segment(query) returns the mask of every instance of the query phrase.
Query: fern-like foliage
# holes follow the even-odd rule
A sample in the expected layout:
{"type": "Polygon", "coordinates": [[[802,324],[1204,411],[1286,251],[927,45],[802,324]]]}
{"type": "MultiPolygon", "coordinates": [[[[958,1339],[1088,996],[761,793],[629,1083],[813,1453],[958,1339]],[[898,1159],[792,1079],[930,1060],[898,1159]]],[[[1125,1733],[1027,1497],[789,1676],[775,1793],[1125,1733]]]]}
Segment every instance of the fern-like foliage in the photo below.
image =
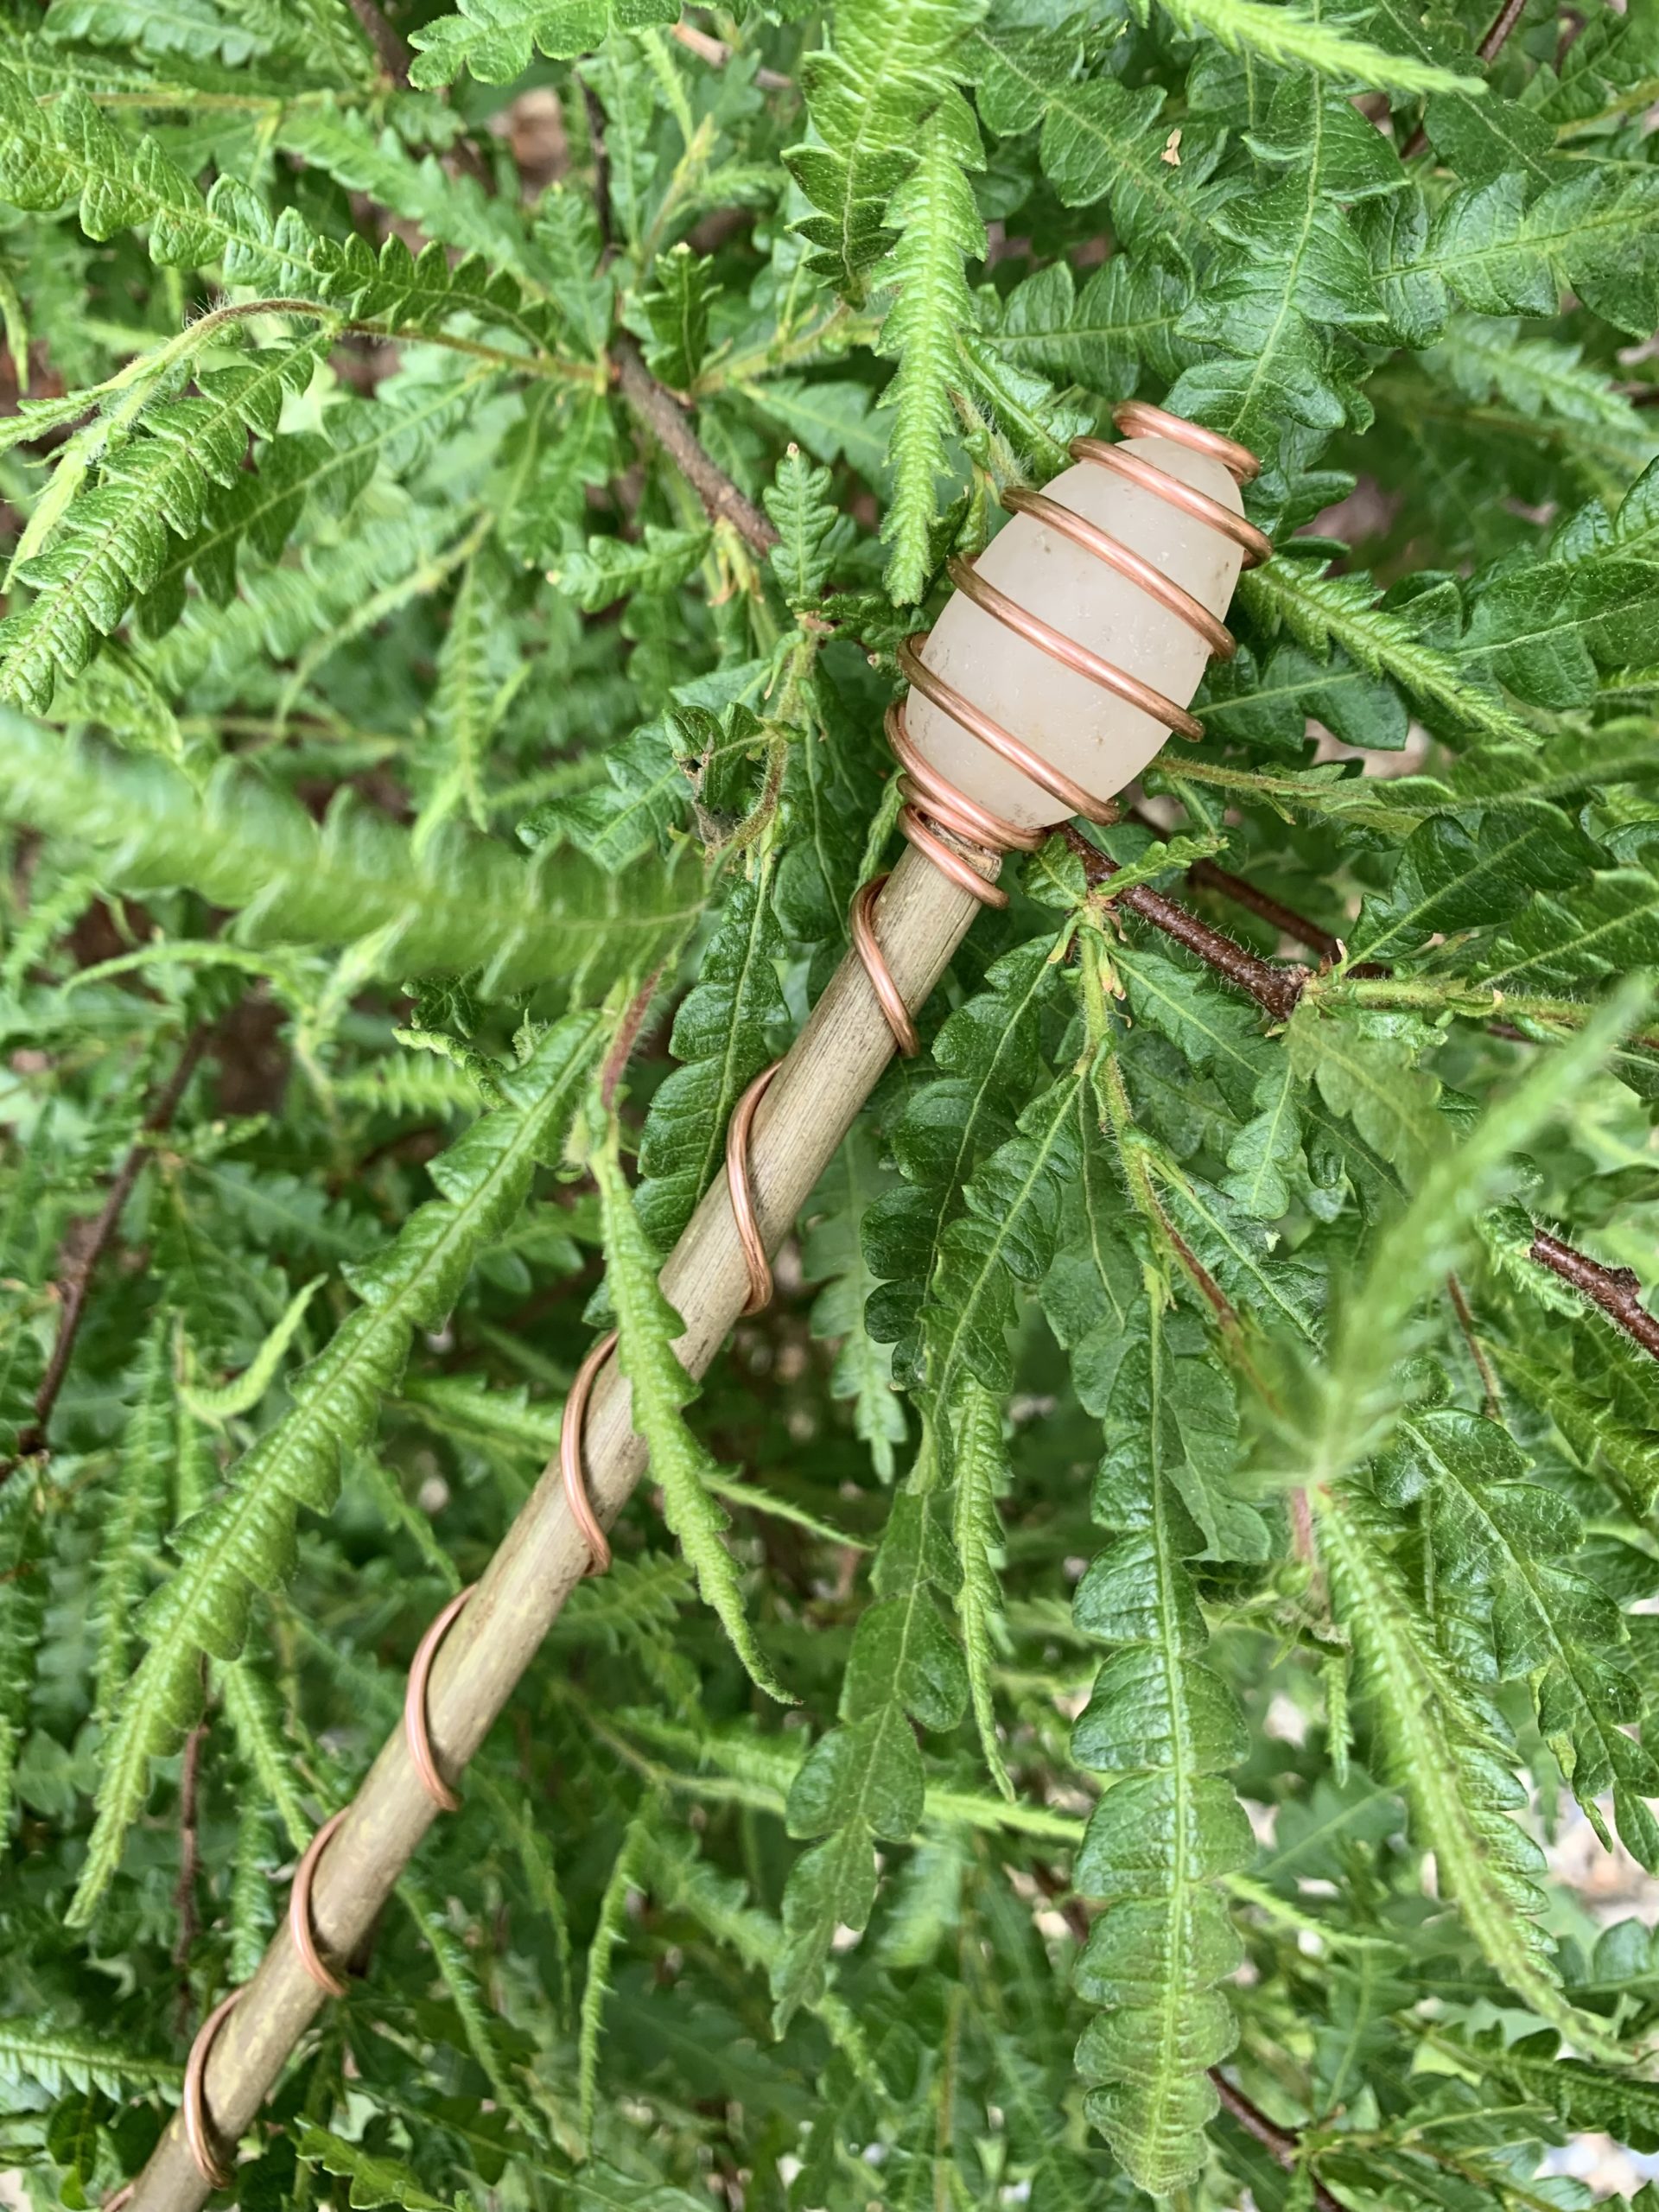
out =
{"type": "Polygon", "coordinates": [[[619,1338],[617,1359],[631,1386],[636,1427],[651,1446],[668,1522],[705,1600],[717,1614],[745,1668],[760,1688],[782,1702],[792,1701],[765,1656],[745,1610],[735,1562],[720,1538],[729,1520],[713,1496],[715,1469],[710,1455],[686,1423],[683,1411],[696,1388],[673,1351],[681,1324],[658,1287],[652,1251],[621,1170],[618,1133],[613,1122],[595,1163],[619,1338]]]}
{"type": "Polygon", "coordinates": [[[1077,2051],[1091,2113],[1138,2183],[1160,2196],[1192,2177],[1204,2163],[1204,2127],[1216,2107],[1207,2072],[1229,2054],[1237,2032],[1222,1983],[1242,1955],[1217,1880],[1250,1863],[1249,1825],[1224,1775],[1243,1751],[1241,1719],[1229,1688],[1201,1657],[1208,1637],[1187,1560],[1206,1548],[1203,1532],[1182,1501],[1205,1424],[1189,1379],[1202,1364],[1173,1357],[1155,1307],[1147,1339],[1126,1354],[1106,1411],[1109,1447],[1094,1485],[1093,1516],[1116,1535],[1079,1583],[1074,1610],[1078,1628],[1113,1647],[1072,1738],[1077,1764],[1117,1777],[1092,1816],[1076,1866],[1078,1890],[1105,1904],[1076,1969],[1080,1993],[1103,2009],[1077,2051]]]}
{"type": "Polygon", "coordinates": [[[475,1255],[512,1221],[538,1162],[560,1154],[601,1033],[593,1018],[575,1015],[550,1029],[524,1067],[501,1077],[505,1105],[480,1121],[435,1173],[442,1195],[415,1212],[384,1254],[352,1271],[353,1287],[363,1305],[295,1383],[293,1408],[242,1460],[221,1496],[178,1532],[178,1566],[145,1609],[140,1624],[149,1645],[110,1736],[99,1791],[99,1818],[72,1911],[78,1920],[89,1918],[117,1868],[126,1833],[146,1800],[151,1760],[176,1743],[196,1708],[200,1655],[232,1660],[243,1646],[254,1591],[279,1586],[292,1571],[298,1510],[328,1510],[338,1490],[340,1454],[371,1433],[381,1395],[397,1381],[416,1328],[436,1326],[448,1309],[475,1255]]]}
{"type": "Polygon", "coordinates": [[[767,861],[753,881],[734,885],[702,965],[698,983],[680,1005],[670,1040],[670,1048],[680,1064],[654,1095],[640,1141],[638,1211],[645,1232],[661,1252],[671,1249],[719,1165],[726,1123],[741,1092],[772,1056],[768,1046],[785,1011],[777,970],[783,944],[772,906],[773,868],[767,861]]]}
{"type": "Polygon", "coordinates": [[[1579,0],[1567,26],[1471,1],[1173,0],[1079,15],[1011,0],[857,0],[709,12],[639,0],[10,0],[0,14],[0,2141],[33,2202],[102,2203],[134,2177],[175,2104],[195,2006],[257,1969],[296,1858],[397,1729],[405,1657],[445,1597],[474,1582],[556,1452],[568,1386],[610,1325],[649,1466],[469,1770],[464,1814],[429,1831],[351,2005],[324,2018],[238,2168],[242,2202],[644,2207],[1029,2204],[1050,2212],[1567,2204],[1561,2138],[1597,2130],[1649,2157],[1659,1986],[1648,1897],[1595,1940],[1611,1838],[1632,1889],[1659,1860],[1652,1684],[1659,1030],[1624,979],[1659,969],[1659,169],[1653,7],[1579,0]],[[1243,577],[1193,712],[1109,823],[1014,858],[918,1016],[924,1051],[885,1073],[776,1252],[776,1293],[691,1379],[659,1270],[721,1173],[733,1109],[847,957],[850,899],[901,850],[884,723],[900,639],[938,618],[945,574],[1133,397],[1250,443],[1263,466],[1242,495],[1276,551],[1243,577]]]}
{"type": "Polygon", "coordinates": [[[370,971],[410,974],[480,969],[492,991],[564,976],[587,994],[601,993],[619,974],[647,969],[693,923],[701,907],[701,872],[684,847],[665,868],[641,868],[628,884],[548,849],[528,865],[499,845],[456,835],[416,841],[346,798],[320,828],[286,793],[227,764],[203,794],[162,762],[123,760],[79,750],[16,717],[10,719],[3,806],[14,820],[60,831],[99,854],[111,880],[133,891],[185,887],[245,914],[248,933],[291,942],[346,944],[369,939],[370,971]]]}

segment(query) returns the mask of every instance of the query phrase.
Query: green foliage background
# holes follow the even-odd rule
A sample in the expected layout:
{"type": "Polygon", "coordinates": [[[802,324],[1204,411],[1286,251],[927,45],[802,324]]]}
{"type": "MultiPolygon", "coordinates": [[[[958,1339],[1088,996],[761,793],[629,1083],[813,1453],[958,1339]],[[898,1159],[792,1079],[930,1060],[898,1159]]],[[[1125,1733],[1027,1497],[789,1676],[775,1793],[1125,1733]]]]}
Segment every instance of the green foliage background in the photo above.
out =
{"type": "Polygon", "coordinates": [[[1656,1872],[1659,1376],[1621,1266],[1654,1283],[1659,1037],[1627,975],[1659,959],[1659,175],[1653,0],[1521,7],[1491,40],[1481,3],[1290,9],[1265,0],[847,0],[711,11],[679,37],[672,0],[7,0],[0,51],[0,516],[10,548],[0,655],[4,1155],[0,1156],[0,2153],[41,2204],[87,2205],[137,2171],[173,2104],[194,2023],[261,1955],[296,1853],[373,1757],[423,1624],[486,1561],[546,1458],[593,1325],[614,1319],[655,1462],[607,1579],[582,1585],[378,1931],[369,1968],[303,2045],[238,2175],[243,2206],[961,2207],[1556,2208],[1589,2201],[1544,2161],[1575,2131],[1659,2147],[1659,1951],[1548,1879],[1541,1845],[1579,1818],[1656,1872]],[[847,900],[893,843],[880,726],[899,639],[938,606],[944,563],[1134,392],[1243,438],[1265,461],[1249,505],[1282,550],[1240,588],[1240,646],[1103,851],[1053,842],[982,920],[810,1203],[784,1289],[694,1390],[653,1273],[719,1163],[727,1116],[843,954],[847,900]],[[137,1141],[143,1164],[99,1264],[60,1392],[47,1367],[111,1174],[137,1141]],[[1538,1257],[1540,1228],[1567,1239],[1628,1326],[1538,1257]],[[1148,926],[1148,883],[1233,943],[1148,926]],[[201,1051],[166,1128],[143,1125],[191,1037],[201,1051]],[[744,500],[713,503],[684,429],[744,500]],[[650,995],[620,1095],[620,1025],[650,995]]]}

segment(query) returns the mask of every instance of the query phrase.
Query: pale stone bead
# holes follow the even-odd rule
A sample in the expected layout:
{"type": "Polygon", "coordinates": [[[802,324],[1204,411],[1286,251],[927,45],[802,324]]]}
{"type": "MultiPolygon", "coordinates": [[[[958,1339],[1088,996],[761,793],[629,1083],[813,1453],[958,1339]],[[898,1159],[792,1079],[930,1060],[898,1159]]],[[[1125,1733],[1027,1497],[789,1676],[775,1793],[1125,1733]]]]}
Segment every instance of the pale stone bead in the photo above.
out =
{"type": "MultiPolygon", "coordinates": [[[[1168,741],[1164,727],[1024,639],[958,593],[948,603],[921,652],[927,667],[1097,798],[1109,798],[1133,780],[1168,741]]],[[[1210,650],[1195,630],[1103,562],[1028,515],[1014,515],[976,563],[979,575],[1065,635],[1185,707],[1198,687],[1210,650]]],[[[1241,549],[1222,532],[1099,465],[1081,462],[1046,486],[1047,496],[1093,522],[1151,563],[1217,616],[1225,616],[1241,567],[1241,549]]],[[[1056,823],[1068,810],[913,690],[905,707],[908,732],[921,754],[963,792],[1023,828],[1056,823]]],[[[1160,436],[1125,440],[1122,448],[1242,513],[1237,484],[1218,461],[1160,436]]]]}

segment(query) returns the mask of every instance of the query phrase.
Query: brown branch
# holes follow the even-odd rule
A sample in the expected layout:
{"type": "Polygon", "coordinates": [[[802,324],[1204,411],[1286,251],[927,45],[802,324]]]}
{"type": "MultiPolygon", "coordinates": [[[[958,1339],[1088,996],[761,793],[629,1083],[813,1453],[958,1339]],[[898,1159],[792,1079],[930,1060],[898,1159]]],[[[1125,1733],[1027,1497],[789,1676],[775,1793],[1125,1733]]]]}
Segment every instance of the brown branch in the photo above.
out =
{"type": "Polygon", "coordinates": [[[8,1477],[21,1459],[46,1451],[46,1431],[67,1373],[93,1278],[137,1181],[154,1148],[150,1141],[168,1128],[207,1043],[212,1025],[203,1023],[191,1033],[171,1076],[145,1116],[138,1133],[116,1174],[81,1258],[68,1272],[62,1285],[59,1331],[35,1402],[33,1421],[19,1433],[16,1458],[0,1467],[0,1482],[8,1477]]]}
{"type": "MultiPolygon", "coordinates": [[[[617,385],[634,416],[662,448],[695,491],[712,522],[728,522],[756,552],[763,556],[779,542],[779,534],[762,511],[723,472],[699,442],[678,400],[648,370],[632,339],[619,332],[610,348],[617,385]]],[[[594,168],[595,205],[604,250],[601,265],[614,251],[615,236],[604,111],[597,96],[583,78],[582,84],[594,168]]]]}
{"type": "MultiPolygon", "coordinates": [[[[733,60],[734,49],[722,41],[683,19],[673,26],[671,35],[688,50],[713,67],[722,68],[733,60]]],[[[793,88],[793,79],[764,66],[756,68],[753,82],[759,88],[769,90],[789,90],[793,88]]]]}
{"type": "MultiPolygon", "coordinates": [[[[1303,2165],[1298,2139],[1270,2120],[1217,2069],[1210,2069],[1209,2078],[1222,2104],[1235,2120],[1263,2147],[1283,2170],[1294,2172],[1303,2165]]],[[[1347,2209],[1311,2173],[1312,2202],[1319,2212],[1347,2212],[1347,2209]]]]}
{"type": "MultiPolygon", "coordinates": [[[[1288,1020],[1310,979],[1310,971],[1300,966],[1277,966],[1262,960],[1164,895],[1142,884],[1120,893],[1121,903],[1173,939],[1228,982],[1245,992],[1277,1020],[1288,1020]]],[[[1602,1309],[1639,1347],[1659,1360],[1659,1321],[1642,1306],[1640,1279],[1628,1268],[1609,1268],[1540,1229],[1529,1249],[1529,1258],[1567,1282],[1602,1309]]],[[[1118,866],[1069,823],[1058,832],[1081,861],[1090,883],[1108,886],[1118,866]]],[[[1491,1398],[1497,1389],[1472,1334],[1472,1321],[1459,1286],[1452,1284],[1453,1302],[1491,1398]]]]}
{"type": "Polygon", "coordinates": [[[1560,1241],[1548,1230],[1538,1229],[1529,1248],[1529,1257],[1567,1282],[1600,1309],[1642,1350],[1659,1360],[1659,1321],[1641,1304],[1641,1281],[1629,1267],[1609,1267],[1560,1241]]]}
{"type": "Polygon", "coordinates": [[[348,0],[351,10],[372,47],[383,72],[400,87],[408,88],[413,56],[411,50],[374,0],[348,0]]]}
{"type": "Polygon", "coordinates": [[[1255,885],[1203,857],[1190,866],[1186,879],[1196,887],[1209,889],[1253,912],[1323,958],[1332,961],[1340,957],[1343,949],[1338,938],[1255,885]]]}
{"type": "Polygon", "coordinates": [[[779,542],[779,535],[764,512],[725,474],[698,442],[681,406],[670,391],[650,373],[632,340],[620,335],[612,347],[620,392],[637,418],[658,442],[696,492],[711,521],[729,523],[757,554],[764,555],[779,542]]]}
{"type": "MultiPolygon", "coordinates": [[[[174,1895],[178,1917],[178,1932],[172,1955],[175,1965],[183,1970],[180,1995],[180,2033],[188,2024],[194,2003],[188,1972],[188,1961],[200,1929],[197,1889],[200,1865],[199,1822],[200,1764],[207,1724],[205,1713],[188,1736],[182,1759],[179,1802],[180,1868],[174,1895]]],[[[201,1669],[205,1694],[207,1669],[205,1658],[201,1669]]]]}
{"type": "MultiPolygon", "coordinates": [[[[1294,1010],[1309,978],[1309,970],[1300,966],[1276,966],[1262,959],[1149,886],[1135,884],[1119,895],[1122,903],[1252,997],[1277,1020],[1287,1020],[1294,1010]]],[[[1085,876],[1092,885],[1108,886],[1118,866],[1071,824],[1063,824],[1059,833],[1082,862],[1085,876]]]]}
{"type": "Polygon", "coordinates": [[[1446,1287],[1462,1333],[1482,1384],[1484,1395],[1483,1411],[1487,1420],[1501,1420],[1503,1408],[1497,1376],[1478,1338],[1474,1316],[1458,1274],[1454,1271],[1446,1276],[1446,1287]]]}
{"type": "MultiPolygon", "coordinates": [[[[1526,0],[1503,0],[1503,3],[1479,42],[1477,50],[1478,58],[1488,67],[1497,57],[1524,12],[1526,0]]],[[[1427,142],[1426,130],[1421,124],[1402,150],[1402,161],[1413,159],[1424,149],[1427,142]]]]}
{"type": "MultiPolygon", "coordinates": [[[[1343,957],[1344,950],[1341,940],[1309,918],[1284,904],[1255,884],[1203,857],[1187,868],[1186,880],[1196,887],[1209,889],[1256,914],[1325,960],[1334,962],[1343,957]]],[[[1140,807],[1129,807],[1128,816],[1164,840],[1169,834],[1162,824],[1140,807]]],[[[1382,977],[1390,971],[1381,963],[1357,963],[1347,971],[1355,976],[1382,977]]]]}
{"type": "Polygon", "coordinates": [[[615,234],[604,107],[596,92],[578,70],[594,172],[594,202],[602,248],[600,267],[607,265],[614,251],[615,234]]]}
{"type": "Polygon", "coordinates": [[[1497,57],[1518,23],[1524,10],[1526,0],[1504,0],[1503,4],[1476,49],[1483,64],[1490,65],[1497,57]]]}

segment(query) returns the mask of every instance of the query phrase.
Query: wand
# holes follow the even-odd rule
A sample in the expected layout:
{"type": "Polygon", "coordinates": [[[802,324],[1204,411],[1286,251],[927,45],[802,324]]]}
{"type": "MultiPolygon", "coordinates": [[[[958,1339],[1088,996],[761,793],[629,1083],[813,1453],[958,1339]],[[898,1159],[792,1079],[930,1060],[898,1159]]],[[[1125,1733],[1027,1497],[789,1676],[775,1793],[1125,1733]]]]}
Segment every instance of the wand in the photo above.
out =
{"type": "MultiPolygon", "coordinates": [[[[931,632],[907,639],[898,654],[910,695],[887,714],[887,732],[902,771],[904,853],[892,874],[861,887],[849,915],[852,946],[785,1058],[758,1077],[731,1116],[725,1170],[708,1190],[662,1272],[662,1290],[685,1323],[675,1351],[690,1375],[702,1374],[737,1318],[766,1303],[775,1252],[893,1052],[918,1049],[912,1014],[938,982],[981,906],[1007,903],[995,880],[1005,853],[1035,850],[1064,818],[1115,819],[1112,798],[1154,759],[1168,734],[1202,735],[1188,708],[1208,657],[1234,650],[1222,620],[1242,566],[1267,558],[1271,543],[1243,514],[1239,487],[1258,470],[1245,448],[1140,402],[1115,410],[1122,442],[1075,441],[1072,465],[1041,493],[1014,487],[1001,495],[1013,518],[977,560],[949,563],[955,593],[931,632]]],[[[403,1726],[386,1741],[354,1800],[321,1827],[296,1871],[288,1917],[255,1974],[210,2013],[190,2051],[181,2108],[139,2178],[112,2197],[106,2212],[189,2212],[233,2177],[232,2152],[319,2007],[343,1990],[338,1966],[366,1935],[433,1819],[459,1804],[454,1788],[578,1580],[609,1562],[607,1535],[647,1462],[607,1337],[583,1361],[564,1406],[561,1447],[474,1588],[449,1602],[428,1630],[411,1667],[403,1726]]]]}

